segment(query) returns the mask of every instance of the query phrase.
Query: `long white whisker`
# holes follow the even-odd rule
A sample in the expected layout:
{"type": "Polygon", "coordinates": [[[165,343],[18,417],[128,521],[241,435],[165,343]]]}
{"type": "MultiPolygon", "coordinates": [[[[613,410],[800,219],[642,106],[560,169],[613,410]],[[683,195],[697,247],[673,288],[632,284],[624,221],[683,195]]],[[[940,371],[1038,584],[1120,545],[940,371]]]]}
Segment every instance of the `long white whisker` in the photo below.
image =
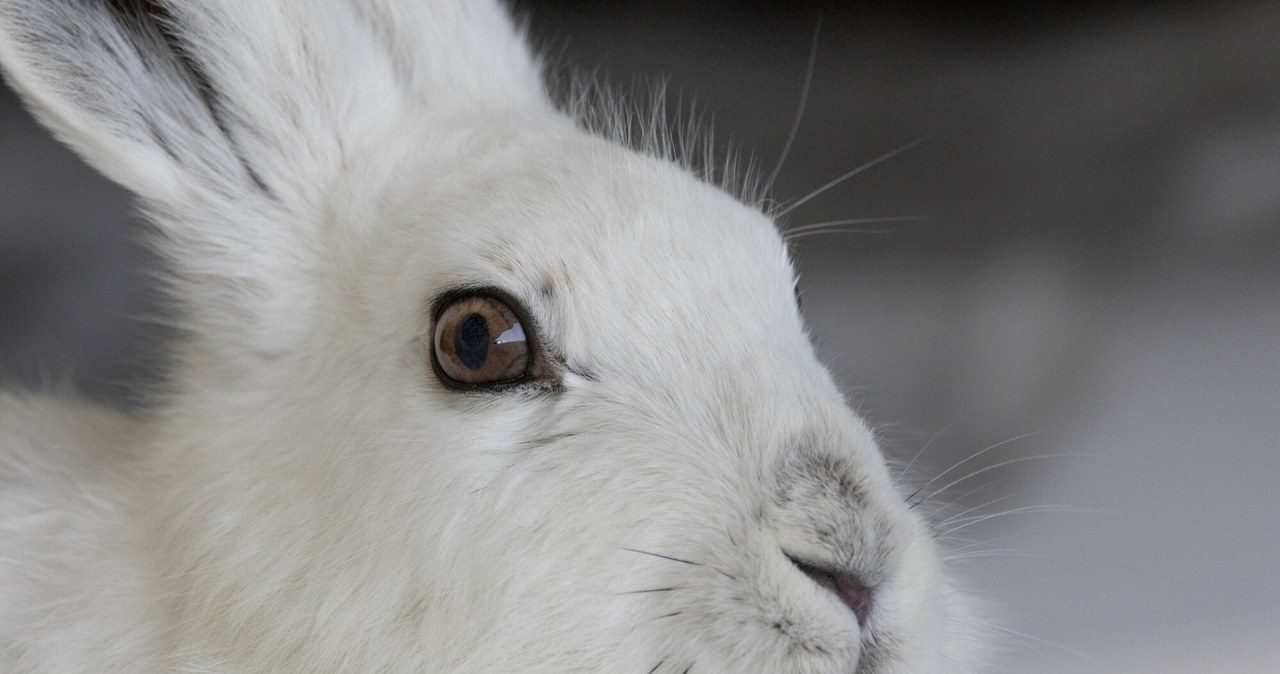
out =
{"type": "Polygon", "coordinates": [[[829,189],[863,172],[928,140],[931,136],[923,136],[896,149],[861,165],[849,171],[796,201],[784,207],[779,211],[773,214],[775,218],[780,218],[812,199],[820,195],[829,189]]]}
{"type": "Polygon", "coordinates": [[[985,492],[995,485],[1004,482],[1008,482],[1008,477],[996,477],[995,479],[989,480],[984,482],[965,491],[964,493],[956,495],[953,500],[956,502],[964,502],[975,494],[985,492]]]}
{"type": "Polygon", "coordinates": [[[924,489],[952,471],[969,462],[989,452],[1006,445],[1026,438],[1066,429],[1046,429],[1044,430],[1034,431],[1015,436],[989,446],[972,454],[949,467],[918,487],[915,492],[906,500],[910,501],[924,489]]]}
{"type": "Polygon", "coordinates": [[[881,216],[879,217],[866,217],[827,221],[802,225],[789,228],[783,232],[784,237],[837,226],[855,224],[902,222],[924,221],[930,218],[915,216],[881,216]]]}
{"type": "Polygon", "coordinates": [[[1078,506],[1058,505],[1038,505],[1012,509],[996,513],[969,518],[961,523],[937,535],[948,536],[966,528],[994,519],[1011,515],[1046,512],[1057,513],[1069,513],[1102,515],[1115,514],[1103,511],[1099,511],[1078,506]]]}
{"type": "Polygon", "coordinates": [[[973,624],[1021,639],[1052,647],[1073,654],[1109,671],[1114,671],[1101,661],[1083,652],[1056,642],[1051,641],[995,624],[974,620],[973,624]]]}
{"type": "Polygon", "coordinates": [[[1080,458],[1085,457],[1114,459],[1118,457],[1105,455],[1068,452],[1062,452],[1016,458],[996,463],[971,472],[964,476],[955,480],[923,497],[919,502],[925,502],[953,487],[971,478],[1002,467],[1029,461],[1042,460],[1057,458],[1080,458]]]}
{"type": "Polygon", "coordinates": [[[967,667],[962,665],[952,658],[944,655],[943,657],[946,663],[953,669],[958,669],[968,674],[973,674],[971,669],[967,667]]]}
{"type": "Polygon", "coordinates": [[[898,473],[896,479],[900,480],[907,474],[917,461],[932,444],[960,421],[958,419],[949,423],[932,435],[930,439],[914,454],[912,458],[898,473]]]}
{"type": "Polygon", "coordinates": [[[854,218],[813,223],[789,228],[782,232],[783,239],[788,241],[810,235],[819,234],[848,232],[867,233],[889,233],[896,230],[890,229],[856,229],[838,228],[843,225],[878,223],[915,222],[929,220],[929,218],[914,216],[884,216],[882,217],[872,217],[854,218]]]}
{"type": "Polygon", "coordinates": [[[942,557],[944,562],[951,562],[977,558],[1021,558],[1056,561],[1060,561],[1062,557],[1041,553],[1037,553],[1018,549],[1007,548],[1003,549],[981,550],[942,557]]]}
{"type": "Polygon", "coordinates": [[[934,526],[939,527],[956,521],[975,511],[980,510],[1025,493],[1024,490],[994,499],[980,505],[974,506],[941,521],[934,526]]]}
{"type": "Polygon", "coordinates": [[[766,194],[770,191],[787,158],[798,132],[808,100],[817,57],[822,22],[820,16],[813,36],[799,104],[793,123],[777,162],[764,184],[762,192],[766,194]]]}
{"type": "Polygon", "coordinates": [[[948,552],[948,554],[953,554],[973,549],[983,545],[988,545],[997,543],[1017,537],[1017,534],[1009,534],[1001,536],[980,540],[953,547],[948,552]]]}
{"type": "Polygon", "coordinates": [[[896,230],[890,229],[847,228],[833,228],[800,233],[793,236],[784,236],[784,240],[788,242],[811,236],[834,234],[890,234],[896,230]]]}

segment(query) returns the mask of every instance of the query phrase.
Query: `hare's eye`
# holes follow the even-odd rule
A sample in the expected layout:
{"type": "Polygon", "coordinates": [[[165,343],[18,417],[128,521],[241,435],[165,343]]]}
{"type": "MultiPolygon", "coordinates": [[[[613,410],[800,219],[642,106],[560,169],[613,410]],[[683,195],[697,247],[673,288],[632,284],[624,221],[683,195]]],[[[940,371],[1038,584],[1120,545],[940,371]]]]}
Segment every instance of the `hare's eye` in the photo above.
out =
{"type": "Polygon", "coordinates": [[[450,384],[466,386],[483,386],[505,383],[522,378],[528,373],[531,362],[531,351],[523,327],[514,310],[500,299],[486,295],[468,295],[451,300],[437,315],[433,336],[433,355],[439,374],[450,384]]]}

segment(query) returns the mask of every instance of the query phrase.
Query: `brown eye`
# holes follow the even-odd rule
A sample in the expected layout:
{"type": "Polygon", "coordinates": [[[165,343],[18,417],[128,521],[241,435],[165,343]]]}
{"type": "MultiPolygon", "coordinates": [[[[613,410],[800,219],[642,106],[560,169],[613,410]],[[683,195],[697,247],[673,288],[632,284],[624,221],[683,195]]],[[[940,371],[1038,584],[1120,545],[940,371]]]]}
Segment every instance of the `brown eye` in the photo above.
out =
{"type": "Polygon", "coordinates": [[[439,372],[450,382],[467,386],[482,386],[509,382],[527,375],[531,361],[531,352],[523,326],[510,306],[495,297],[483,295],[470,295],[454,299],[441,310],[437,317],[433,338],[433,349],[439,372]]]}

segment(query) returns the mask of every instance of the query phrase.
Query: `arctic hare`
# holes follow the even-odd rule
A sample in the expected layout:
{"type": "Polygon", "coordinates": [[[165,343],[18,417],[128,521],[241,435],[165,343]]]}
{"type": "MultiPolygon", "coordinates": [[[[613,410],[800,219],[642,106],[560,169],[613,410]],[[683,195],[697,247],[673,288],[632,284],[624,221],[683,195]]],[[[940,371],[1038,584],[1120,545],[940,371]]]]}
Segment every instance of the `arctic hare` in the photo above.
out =
{"type": "Polygon", "coordinates": [[[0,58],[6,76],[44,123],[100,171],[135,192],[157,229],[182,327],[170,384],[150,411],[133,417],[76,400],[0,395],[0,670],[7,672],[599,672],[879,674],[975,671],[978,646],[927,529],[892,481],[871,432],[851,411],[810,346],[796,302],[787,248],[770,218],[676,164],[591,133],[550,101],[536,62],[502,7],[489,0],[0,0],[0,58]]]}

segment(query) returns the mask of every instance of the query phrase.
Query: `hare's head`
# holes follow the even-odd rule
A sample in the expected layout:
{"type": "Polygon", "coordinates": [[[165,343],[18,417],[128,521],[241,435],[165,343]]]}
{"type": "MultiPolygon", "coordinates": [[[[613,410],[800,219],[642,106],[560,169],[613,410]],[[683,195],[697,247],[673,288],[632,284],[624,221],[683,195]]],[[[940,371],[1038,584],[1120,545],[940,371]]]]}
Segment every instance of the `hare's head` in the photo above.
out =
{"type": "Polygon", "coordinates": [[[157,226],[186,336],[176,355],[173,389],[158,410],[145,505],[174,617],[173,640],[191,659],[262,670],[533,671],[898,673],[947,671],[967,657],[959,613],[928,532],[893,485],[871,432],[849,409],[809,343],[797,305],[787,249],[771,219],[669,161],[633,151],[585,131],[550,104],[528,52],[497,5],[463,0],[131,0],[0,0],[0,55],[9,77],[50,127],[105,173],[136,192],[157,226]]]}

